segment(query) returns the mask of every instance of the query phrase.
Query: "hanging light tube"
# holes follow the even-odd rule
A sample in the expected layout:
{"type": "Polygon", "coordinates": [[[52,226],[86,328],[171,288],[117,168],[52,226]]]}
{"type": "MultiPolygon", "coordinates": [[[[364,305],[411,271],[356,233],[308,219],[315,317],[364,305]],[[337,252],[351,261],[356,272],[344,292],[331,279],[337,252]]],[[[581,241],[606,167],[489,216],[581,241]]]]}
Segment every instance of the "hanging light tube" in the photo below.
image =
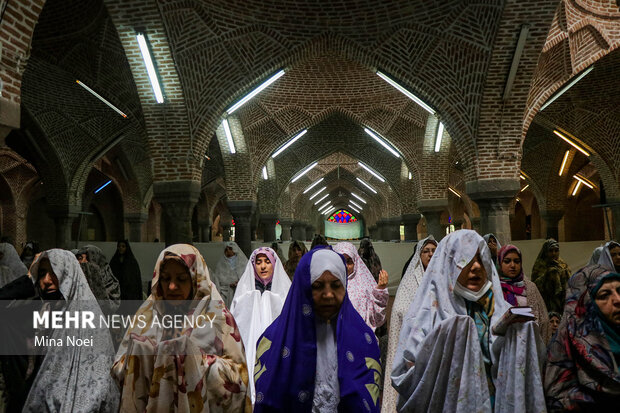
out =
{"type": "Polygon", "coordinates": [[[267,169],[265,165],[262,170],[263,179],[265,180],[269,180],[268,179],[267,169]]]}
{"type": "Polygon", "coordinates": [[[559,176],[562,176],[565,168],[568,157],[570,153],[570,150],[567,150],[564,155],[560,170],[559,171],[559,176]]]}
{"type": "Polygon", "coordinates": [[[325,211],[334,206],[330,203],[332,202],[330,201],[324,205],[320,208],[317,210],[321,213],[325,212],[325,211]]]}
{"type": "Polygon", "coordinates": [[[227,119],[223,119],[222,124],[223,125],[227,141],[229,147],[229,151],[232,155],[236,153],[236,149],[234,143],[232,134],[230,129],[229,124],[227,119]]]}
{"type": "Polygon", "coordinates": [[[440,151],[441,144],[444,130],[444,126],[442,122],[439,122],[438,125],[436,136],[434,151],[436,153],[440,151]]]}
{"type": "Polygon", "coordinates": [[[294,178],[293,178],[291,182],[295,182],[298,180],[308,172],[312,169],[318,165],[318,162],[315,162],[312,164],[304,170],[294,178]]]}
{"type": "Polygon", "coordinates": [[[519,191],[522,192],[528,188],[529,186],[529,184],[527,184],[519,191]]]}
{"type": "Polygon", "coordinates": [[[312,200],[314,198],[327,188],[325,185],[324,187],[323,187],[309,198],[309,200],[312,200]]]}
{"type": "Polygon", "coordinates": [[[353,210],[358,213],[361,213],[361,211],[360,211],[356,208],[350,204],[347,206],[353,210]]]}
{"type": "Polygon", "coordinates": [[[308,187],[303,191],[304,194],[308,192],[317,185],[324,180],[324,177],[323,177],[316,181],[308,187]]]}
{"type": "Polygon", "coordinates": [[[458,197],[459,198],[461,198],[460,192],[459,194],[457,191],[450,187],[448,187],[448,190],[458,197]]]}
{"type": "Polygon", "coordinates": [[[372,187],[364,181],[358,177],[355,178],[370,190],[374,193],[377,194],[377,191],[372,187]]]}
{"type": "Polygon", "coordinates": [[[380,138],[377,134],[368,128],[364,128],[365,132],[379,143],[393,155],[396,157],[400,157],[399,153],[395,150],[389,145],[387,143],[384,139],[380,138]]]}
{"type": "Polygon", "coordinates": [[[590,157],[590,154],[585,150],[569,139],[560,132],[558,130],[554,130],[553,133],[578,150],[586,156],[590,157]]]}
{"type": "Polygon", "coordinates": [[[359,200],[365,204],[368,203],[363,198],[356,194],[352,192],[351,193],[352,195],[359,200]]]}
{"type": "Polygon", "coordinates": [[[319,211],[328,206],[331,204],[331,200],[327,202],[324,205],[319,208],[319,211]]]}
{"type": "Polygon", "coordinates": [[[307,133],[308,129],[305,129],[296,135],[284,145],[275,152],[272,156],[272,158],[275,158],[290,146],[300,138],[307,133]]]}
{"type": "Polygon", "coordinates": [[[408,179],[411,180],[412,180],[412,173],[410,172],[408,172],[408,179]]]}
{"type": "Polygon", "coordinates": [[[392,79],[385,74],[377,70],[376,74],[388,83],[394,87],[410,99],[419,105],[424,109],[431,114],[435,115],[435,110],[409,91],[392,79]]]}
{"type": "Polygon", "coordinates": [[[335,211],[337,210],[335,209],[337,208],[334,207],[330,208],[324,212],[322,213],[325,215],[329,215],[335,211]]]}
{"type": "Polygon", "coordinates": [[[329,194],[326,194],[322,197],[317,201],[316,201],[314,205],[316,206],[317,205],[329,196],[329,194]]]}
{"type": "Polygon", "coordinates": [[[357,164],[366,170],[372,175],[378,179],[382,182],[385,182],[385,179],[371,169],[367,166],[361,162],[357,162],[359,163],[357,164]]]}
{"type": "Polygon", "coordinates": [[[100,95],[92,89],[83,83],[79,80],[76,79],[76,83],[81,86],[86,90],[116,112],[120,115],[125,118],[127,118],[127,115],[100,95]]]}
{"type": "Polygon", "coordinates": [[[591,189],[594,189],[594,185],[586,179],[578,175],[574,175],[573,177],[584,185],[591,189]]]}
{"type": "Polygon", "coordinates": [[[157,103],[163,103],[164,99],[152,58],[151,57],[145,34],[143,33],[137,33],[136,36],[139,46],[147,71],[155,96],[157,103]]]}
{"type": "Polygon", "coordinates": [[[356,207],[361,210],[363,209],[363,207],[359,205],[352,200],[349,200],[350,205],[354,205],[356,207]]]}
{"type": "Polygon", "coordinates": [[[571,81],[569,84],[564,87],[547,101],[541,108],[540,111],[542,111],[545,109],[568,90],[593,70],[594,66],[591,66],[585,70],[571,81]]]}
{"type": "Polygon", "coordinates": [[[226,111],[229,115],[231,114],[263,90],[273,83],[278,79],[285,74],[285,70],[280,70],[272,76],[239,101],[231,107],[226,111]]]}
{"type": "Polygon", "coordinates": [[[571,195],[571,196],[575,196],[578,191],[581,184],[581,181],[578,180],[571,195]]]}
{"type": "Polygon", "coordinates": [[[112,180],[108,180],[107,182],[94,191],[94,194],[96,194],[106,187],[107,186],[112,182],[112,180]]]}
{"type": "Polygon", "coordinates": [[[519,176],[521,180],[526,180],[526,177],[522,174],[519,175],[519,176]]]}

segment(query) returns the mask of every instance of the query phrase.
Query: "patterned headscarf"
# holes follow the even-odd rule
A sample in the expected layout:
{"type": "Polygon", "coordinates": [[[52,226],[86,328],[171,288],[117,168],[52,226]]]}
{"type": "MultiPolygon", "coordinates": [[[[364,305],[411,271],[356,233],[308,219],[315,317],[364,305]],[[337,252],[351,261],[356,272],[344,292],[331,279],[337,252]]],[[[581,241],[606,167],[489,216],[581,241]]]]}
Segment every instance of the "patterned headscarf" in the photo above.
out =
{"type": "Polygon", "coordinates": [[[616,267],[613,262],[611,255],[611,249],[616,247],[620,247],[619,243],[615,241],[608,241],[604,246],[597,261],[597,263],[610,270],[611,271],[616,272],[616,267]]]}
{"type": "Polygon", "coordinates": [[[498,272],[500,279],[504,296],[507,302],[514,306],[518,306],[517,297],[515,296],[526,296],[526,289],[524,279],[522,260],[522,253],[517,247],[511,244],[507,244],[498,251],[498,272]],[[521,260],[521,272],[516,277],[511,278],[503,274],[501,269],[502,263],[506,255],[511,252],[516,252],[521,260]]]}

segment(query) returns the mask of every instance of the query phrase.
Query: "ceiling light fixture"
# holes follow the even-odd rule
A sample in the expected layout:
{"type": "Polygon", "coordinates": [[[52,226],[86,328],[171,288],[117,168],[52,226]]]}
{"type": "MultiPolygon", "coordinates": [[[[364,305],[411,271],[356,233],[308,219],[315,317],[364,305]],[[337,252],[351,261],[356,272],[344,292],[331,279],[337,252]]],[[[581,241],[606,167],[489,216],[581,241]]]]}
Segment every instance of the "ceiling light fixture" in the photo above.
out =
{"type": "Polygon", "coordinates": [[[305,134],[309,130],[305,129],[296,135],[284,145],[275,152],[272,156],[272,158],[275,158],[290,146],[305,134]]]}
{"type": "Polygon", "coordinates": [[[574,175],[573,177],[584,185],[591,189],[594,189],[594,185],[588,180],[578,175],[574,175]]]}
{"type": "Polygon", "coordinates": [[[370,190],[374,193],[377,194],[377,191],[372,187],[364,181],[358,177],[355,178],[370,190]]]}
{"type": "Polygon", "coordinates": [[[323,187],[309,198],[309,200],[312,200],[314,198],[327,188],[325,185],[324,187],[323,187]]]}
{"type": "Polygon", "coordinates": [[[357,208],[361,210],[363,209],[363,207],[359,205],[352,200],[349,200],[350,205],[354,205],[357,208]]]}
{"type": "Polygon", "coordinates": [[[155,67],[152,59],[150,53],[148,42],[145,34],[138,32],[136,36],[143,59],[147,70],[148,76],[154,92],[157,103],[163,103],[164,99],[155,67]]]}
{"type": "Polygon", "coordinates": [[[368,203],[363,198],[356,194],[352,192],[351,193],[352,195],[359,200],[365,204],[368,203]]]}
{"type": "Polygon", "coordinates": [[[578,191],[581,184],[581,181],[577,181],[577,182],[571,195],[571,196],[575,196],[578,191]]]}
{"type": "Polygon", "coordinates": [[[410,172],[408,172],[408,179],[411,180],[412,180],[412,173],[410,172]]]}
{"type": "Polygon", "coordinates": [[[298,180],[308,172],[312,169],[318,165],[318,162],[315,162],[312,164],[304,170],[294,178],[293,178],[291,182],[295,182],[298,180]]]}
{"type": "Polygon", "coordinates": [[[330,195],[328,194],[326,194],[318,200],[316,201],[314,205],[316,206],[317,205],[324,200],[330,195]]]}
{"type": "Polygon", "coordinates": [[[521,180],[525,180],[527,179],[525,175],[521,172],[519,176],[521,180]]]}
{"type": "Polygon", "coordinates": [[[332,214],[332,213],[337,210],[335,209],[337,208],[333,207],[327,210],[327,211],[323,213],[326,216],[332,214]]]}
{"type": "Polygon", "coordinates": [[[568,157],[570,153],[570,150],[567,150],[564,155],[560,170],[559,171],[559,176],[562,176],[565,168],[568,157]]]}
{"type": "Polygon", "coordinates": [[[542,111],[548,107],[552,103],[578,82],[593,70],[594,66],[590,66],[590,67],[586,69],[563,88],[555,94],[541,107],[540,111],[542,111]]]}
{"type": "Polygon", "coordinates": [[[358,213],[361,213],[361,211],[360,211],[356,208],[350,204],[347,206],[353,210],[358,213]]]}
{"type": "MultiPolygon", "coordinates": [[[[326,207],[330,205],[331,204],[331,200],[327,202],[324,205],[319,208],[319,210],[321,210],[326,207]]],[[[315,204],[316,206],[316,203],[315,204]]]]}
{"type": "Polygon", "coordinates": [[[125,118],[127,118],[127,115],[100,95],[89,87],[83,83],[79,80],[76,80],[76,83],[81,86],[90,93],[116,112],[120,115],[125,118]]]}
{"type": "Polygon", "coordinates": [[[529,186],[529,184],[526,185],[519,191],[522,192],[528,188],[529,186]]]}
{"type": "Polygon", "coordinates": [[[554,130],[553,133],[557,135],[559,137],[578,150],[586,156],[590,157],[590,154],[585,150],[569,139],[560,132],[558,130],[554,130]]]}
{"type": "Polygon", "coordinates": [[[108,180],[108,181],[93,192],[96,194],[99,192],[107,186],[112,182],[112,180],[108,180]]]}
{"type": "Polygon", "coordinates": [[[379,135],[368,128],[364,128],[364,131],[375,140],[379,143],[385,148],[393,155],[396,157],[400,157],[399,153],[389,145],[388,144],[385,140],[378,136],[379,135]]]}
{"type": "Polygon", "coordinates": [[[442,122],[438,122],[438,124],[436,136],[434,151],[436,153],[440,151],[441,144],[444,130],[444,126],[442,122]]]}
{"type": "Polygon", "coordinates": [[[226,111],[229,115],[231,114],[259,93],[285,74],[285,70],[280,70],[272,76],[243,98],[231,107],[226,111]]]}
{"type": "Polygon", "coordinates": [[[394,87],[410,99],[419,105],[424,109],[431,114],[435,115],[435,110],[409,91],[395,81],[385,74],[377,70],[376,74],[388,83],[394,87]]]}
{"type": "Polygon", "coordinates": [[[385,179],[375,172],[370,168],[361,162],[358,162],[358,166],[359,165],[366,170],[372,175],[378,179],[382,182],[385,182],[385,179]]]}
{"type": "Polygon", "coordinates": [[[324,205],[320,208],[317,210],[321,213],[322,213],[328,210],[334,206],[330,203],[332,202],[330,201],[324,205]]]}
{"type": "Polygon", "coordinates": [[[457,192],[457,191],[450,187],[448,187],[448,190],[458,197],[461,198],[461,194],[457,192]]]}
{"type": "Polygon", "coordinates": [[[223,119],[222,124],[224,128],[225,134],[229,148],[229,150],[231,154],[235,154],[236,153],[236,149],[234,143],[233,138],[228,121],[227,119],[223,119]]]}
{"type": "Polygon", "coordinates": [[[266,180],[268,179],[267,169],[265,165],[262,170],[263,179],[266,180]]]}
{"type": "Polygon", "coordinates": [[[308,187],[303,191],[304,194],[308,192],[317,185],[324,180],[324,178],[320,178],[320,179],[316,181],[308,187]]]}

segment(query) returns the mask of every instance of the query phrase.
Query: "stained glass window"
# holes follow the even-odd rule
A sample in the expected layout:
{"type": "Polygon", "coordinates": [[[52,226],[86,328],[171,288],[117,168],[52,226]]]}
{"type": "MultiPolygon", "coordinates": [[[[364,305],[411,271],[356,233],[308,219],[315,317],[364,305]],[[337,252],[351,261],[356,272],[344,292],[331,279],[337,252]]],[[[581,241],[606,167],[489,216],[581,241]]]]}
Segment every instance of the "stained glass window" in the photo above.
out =
{"type": "Polygon", "coordinates": [[[328,219],[328,221],[332,222],[341,223],[347,223],[356,222],[357,218],[347,211],[348,210],[341,209],[332,214],[328,219]]]}

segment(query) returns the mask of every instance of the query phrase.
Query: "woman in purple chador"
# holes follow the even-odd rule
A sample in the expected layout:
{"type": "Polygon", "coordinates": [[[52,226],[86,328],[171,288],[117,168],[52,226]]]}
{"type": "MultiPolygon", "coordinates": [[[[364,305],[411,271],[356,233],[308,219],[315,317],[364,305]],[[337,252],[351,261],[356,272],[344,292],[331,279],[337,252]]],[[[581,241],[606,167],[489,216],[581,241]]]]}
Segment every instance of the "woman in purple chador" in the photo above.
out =
{"type": "Polygon", "coordinates": [[[309,412],[334,413],[339,411],[356,412],[379,412],[379,383],[381,372],[377,339],[372,331],[353,307],[346,293],[346,267],[343,257],[326,246],[318,246],[301,258],[281,314],[258,340],[254,373],[256,396],[255,412],[309,412]]]}

